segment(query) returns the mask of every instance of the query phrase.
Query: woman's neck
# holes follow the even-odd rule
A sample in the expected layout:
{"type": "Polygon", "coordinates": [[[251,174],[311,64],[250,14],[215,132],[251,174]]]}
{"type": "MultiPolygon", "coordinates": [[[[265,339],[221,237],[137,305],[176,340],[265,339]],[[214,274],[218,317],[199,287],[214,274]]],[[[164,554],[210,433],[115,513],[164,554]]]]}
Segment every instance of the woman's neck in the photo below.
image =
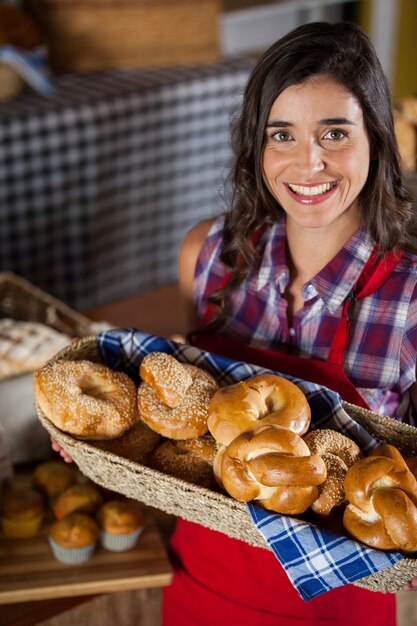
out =
{"type": "Polygon", "coordinates": [[[301,309],[304,303],[302,295],[302,287],[322,270],[336,255],[359,228],[359,224],[352,222],[345,224],[340,228],[332,224],[331,228],[315,229],[301,228],[287,219],[286,237],[287,241],[287,261],[290,273],[290,279],[284,296],[287,301],[287,315],[289,326],[291,326],[294,314],[301,309]]]}
{"type": "Polygon", "coordinates": [[[349,240],[360,226],[357,224],[343,225],[343,227],[338,229],[334,227],[330,229],[306,229],[300,228],[289,221],[287,224],[287,260],[290,270],[291,282],[295,281],[299,285],[303,285],[315,276],[330,262],[349,240]]]}

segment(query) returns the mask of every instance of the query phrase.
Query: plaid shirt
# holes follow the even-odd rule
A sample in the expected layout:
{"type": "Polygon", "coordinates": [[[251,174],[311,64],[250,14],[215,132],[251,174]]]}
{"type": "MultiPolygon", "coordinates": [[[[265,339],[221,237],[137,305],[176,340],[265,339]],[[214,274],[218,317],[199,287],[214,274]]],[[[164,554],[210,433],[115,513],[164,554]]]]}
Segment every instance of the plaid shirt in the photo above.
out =
{"type": "MultiPolygon", "coordinates": [[[[287,303],[283,296],[289,280],[289,273],[285,252],[285,221],[281,220],[264,233],[258,245],[263,252],[259,270],[252,274],[237,288],[232,297],[232,316],[222,332],[257,347],[268,349],[285,349],[300,355],[323,360],[327,358],[336,327],[341,316],[344,301],[357,281],[375,243],[364,230],[359,229],[328,265],[303,287],[304,307],[294,315],[293,326],[289,328],[286,313],[287,303]]],[[[358,389],[373,411],[415,424],[414,413],[410,407],[410,387],[415,381],[415,370],[417,355],[417,258],[407,252],[384,285],[375,293],[356,303],[343,364],[346,375],[358,389]]],[[[207,308],[207,298],[218,286],[227,269],[219,259],[222,243],[223,216],[214,223],[200,253],[196,269],[194,292],[198,315],[202,318],[207,308]]]]}

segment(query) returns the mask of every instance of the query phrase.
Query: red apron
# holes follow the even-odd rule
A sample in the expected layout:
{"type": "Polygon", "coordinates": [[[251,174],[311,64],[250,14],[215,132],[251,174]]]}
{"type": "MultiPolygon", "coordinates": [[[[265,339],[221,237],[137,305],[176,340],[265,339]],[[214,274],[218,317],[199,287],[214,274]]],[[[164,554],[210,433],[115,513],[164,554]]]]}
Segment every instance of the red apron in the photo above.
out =
{"type": "MultiPolygon", "coordinates": [[[[351,585],[335,589],[307,602],[301,599],[271,551],[255,547],[199,525],[179,519],[171,543],[175,574],[173,584],[164,589],[163,626],[213,626],[219,624],[230,626],[278,626],[282,625],[301,626],[321,626],[325,623],[340,626],[395,626],[395,595],[370,592],[351,585]]],[[[199,348],[315,382],[339,392],[344,400],[368,408],[366,402],[345,374],[342,366],[352,308],[355,301],[373,293],[383,284],[401,258],[400,254],[389,254],[377,263],[373,254],[364,269],[350,297],[345,304],[340,322],[334,337],[327,362],[257,349],[223,336],[196,334],[193,341],[199,348]]]]}

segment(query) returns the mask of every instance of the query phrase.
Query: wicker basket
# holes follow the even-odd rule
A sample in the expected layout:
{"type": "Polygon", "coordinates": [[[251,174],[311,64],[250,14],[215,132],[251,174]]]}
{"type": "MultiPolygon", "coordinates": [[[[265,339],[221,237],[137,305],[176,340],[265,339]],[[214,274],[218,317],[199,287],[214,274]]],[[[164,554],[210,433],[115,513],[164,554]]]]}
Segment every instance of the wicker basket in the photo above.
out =
{"type": "Polygon", "coordinates": [[[115,68],[152,67],[194,65],[214,62],[219,59],[219,39],[218,34],[220,7],[220,0],[111,0],[30,0],[43,28],[48,45],[51,65],[57,72],[74,71],[91,71],[115,68]]]}
{"type": "Polygon", "coordinates": [[[43,323],[55,329],[72,337],[84,337],[92,334],[94,326],[90,320],[39,288],[34,286],[26,280],[10,272],[0,273],[0,316],[19,320],[43,323]]]}
{"type": "MultiPolygon", "coordinates": [[[[158,508],[166,512],[203,525],[258,547],[270,549],[263,538],[255,528],[246,509],[246,505],[227,496],[167,475],[152,469],[141,463],[141,458],[136,462],[96,447],[93,442],[81,441],[57,429],[43,414],[37,406],[39,419],[50,434],[76,462],[82,472],[97,484],[141,501],[147,505],[158,508]]],[[[376,436],[399,446],[405,454],[417,454],[417,444],[416,429],[346,403],[342,403],[349,415],[376,436]]],[[[374,591],[397,592],[412,578],[417,576],[417,559],[407,558],[386,569],[356,581],[355,585],[374,591]]],[[[62,359],[71,360],[87,359],[96,362],[101,362],[96,336],[91,336],[80,340],[57,354],[52,360],[62,359]]]]}

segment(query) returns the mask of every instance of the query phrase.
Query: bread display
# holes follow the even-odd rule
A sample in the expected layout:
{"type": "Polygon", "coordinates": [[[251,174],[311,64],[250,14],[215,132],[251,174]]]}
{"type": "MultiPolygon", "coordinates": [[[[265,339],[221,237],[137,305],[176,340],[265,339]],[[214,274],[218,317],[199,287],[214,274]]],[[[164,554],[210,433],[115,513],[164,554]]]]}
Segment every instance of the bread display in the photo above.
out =
{"type": "Polygon", "coordinates": [[[60,429],[82,439],[110,439],[122,436],[137,420],[136,398],[136,386],[127,374],[115,371],[101,364],[84,360],[74,361],[59,360],[54,362],[50,362],[34,373],[34,388],[36,401],[47,418],[60,429]]]}
{"type": "Polygon", "coordinates": [[[70,340],[68,336],[61,333],[46,325],[40,323],[14,320],[9,318],[1,318],[0,323],[0,380],[33,371],[45,365],[48,360],[63,348],[69,344],[70,340]]]}
{"type": "Polygon", "coordinates": [[[345,487],[348,504],[343,513],[343,523],[347,531],[355,538],[366,545],[383,550],[400,550],[409,554],[417,551],[417,482],[400,452],[396,447],[388,444],[381,444],[365,458],[359,460],[348,470],[345,481],[345,487]]]}
{"type": "Polygon", "coordinates": [[[304,394],[294,383],[280,376],[272,374],[259,374],[238,383],[220,388],[214,395],[209,406],[208,427],[211,433],[218,443],[222,445],[227,445],[240,434],[262,425],[278,425],[301,435],[307,432],[311,417],[310,407],[304,394]]]}
{"type": "Polygon", "coordinates": [[[148,355],[143,359],[140,368],[140,374],[142,381],[139,386],[137,397],[138,408],[141,419],[151,428],[165,437],[178,440],[195,438],[204,435],[208,429],[207,425],[208,409],[210,401],[218,386],[214,378],[204,370],[193,365],[180,363],[171,355],[156,352],[148,355]]]}
{"type": "Polygon", "coordinates": [[[417,161],[417,96],[411,95],[401,99],[396,105],[393,111],[394,124],[394,128],[399,150],[402,169],[409,171],[416,171],[417,161]]]}

